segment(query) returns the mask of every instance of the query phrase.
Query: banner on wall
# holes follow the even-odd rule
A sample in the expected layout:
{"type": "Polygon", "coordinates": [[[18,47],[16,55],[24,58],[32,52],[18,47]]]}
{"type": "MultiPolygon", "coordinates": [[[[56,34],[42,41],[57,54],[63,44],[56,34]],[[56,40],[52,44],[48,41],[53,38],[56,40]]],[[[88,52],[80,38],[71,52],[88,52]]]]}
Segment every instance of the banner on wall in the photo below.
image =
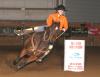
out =
{"type": "Polygon", "coordinates": [[[84,71],[84,66],[85,62],[84,57],[85,59],[85,40],[65,40],[64,43],[65,41],[64,48],[64,71],[69,71],[76,72],[80,72],[84,71]]]}

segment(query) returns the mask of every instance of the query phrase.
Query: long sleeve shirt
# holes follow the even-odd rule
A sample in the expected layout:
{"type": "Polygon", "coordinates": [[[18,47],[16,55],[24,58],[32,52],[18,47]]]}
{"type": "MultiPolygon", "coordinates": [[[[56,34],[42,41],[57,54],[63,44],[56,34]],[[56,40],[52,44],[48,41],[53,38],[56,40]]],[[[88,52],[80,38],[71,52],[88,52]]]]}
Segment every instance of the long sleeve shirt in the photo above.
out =
{"type": "Polygon", "coordinates": [[[66,30],[68,29],[68,22],[67,17],[63,16],[65,15],[60,15],[56,12],[57,13],[53,13],[48,16],[47,20],[47,24],[48,26],[52,26],[53,22],[60,22],[60,27],[59,27],[61,31],[63,28],[66,30]]]}

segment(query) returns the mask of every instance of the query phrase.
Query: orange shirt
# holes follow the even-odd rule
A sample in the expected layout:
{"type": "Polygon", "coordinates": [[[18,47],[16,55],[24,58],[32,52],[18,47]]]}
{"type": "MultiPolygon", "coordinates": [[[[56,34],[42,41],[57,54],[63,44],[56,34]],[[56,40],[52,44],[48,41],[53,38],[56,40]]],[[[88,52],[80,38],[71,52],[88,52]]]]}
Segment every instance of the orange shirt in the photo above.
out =
{"type": "Polygon", "coordinates": [[[53,22],[60,22],[60,29],[61,31],[63,27],[66,31],[68,28],[68,22],[67,18],[63,15],[59,15],[56,11],[56,13],[50,14],[47,19],[47,24],[48,26],[52,26],[53,22]]]}

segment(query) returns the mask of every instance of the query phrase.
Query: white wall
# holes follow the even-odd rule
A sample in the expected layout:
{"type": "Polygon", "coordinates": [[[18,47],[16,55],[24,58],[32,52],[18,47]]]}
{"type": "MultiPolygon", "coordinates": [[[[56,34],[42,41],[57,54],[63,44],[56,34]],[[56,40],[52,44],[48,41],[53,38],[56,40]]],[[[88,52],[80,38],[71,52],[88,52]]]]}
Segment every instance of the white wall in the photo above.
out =
{"type": "Polygon", "coordinates": [[[48,8],[53,7],[54,7],[56,3],[56,0],[0,0],[0,7],[21,7],[34,8],[32,7],[36,8],[34,7],[39,8],[41,7],[42,8],[45,7],[43,8],[48,7],[50,7],[48,8]]]}
{"type": "MultiPolygon", "coordinates": [[[[48,14],[52,12],[54,10],[28,10],[14,9],[16,10],[12,9],[8,9],[10,10],[4,9],[0,9],[0,20],[43,20],[47,18],[48,14]]],[[[0,8],[54,8],[56,5],[56,0],[0,0],[0,8]]]]}
{"type": "MultiPolygon", "coordinates": [[[[63,2],[64,6],[65,4],[68,11],[66,13],[67,17],[68,15],[69,22],[100,22],[100,0],[63,0],[63,2]]],[[[18,10],[14,10],[0,9],[0,20],[45,20],[47,18],[48,14],[52,12],[53,11],[55,10],[24,10],[24,11],[20,9],[18,10]]],[[[55,7],[57,3],[55,2],[58,1],[59,3],[59,5],[62,1],[62,0],[57,1],[59,0],[0,0],[0,8],[53,8],[55,7]]]]}
{"type": "Polygon", "coordinates": [[[69,11],[65,14],[68,16],[70,22],[94,22],[99,23],[100,21],[100,0],[66,0],[66,6],[68,10],[69,11]]]}

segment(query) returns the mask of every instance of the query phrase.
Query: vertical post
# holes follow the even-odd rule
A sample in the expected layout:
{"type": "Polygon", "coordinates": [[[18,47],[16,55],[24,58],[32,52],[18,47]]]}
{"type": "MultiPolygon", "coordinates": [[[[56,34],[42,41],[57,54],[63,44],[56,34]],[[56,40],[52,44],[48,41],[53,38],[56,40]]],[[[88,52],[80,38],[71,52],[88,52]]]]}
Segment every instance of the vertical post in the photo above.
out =
{"type": "MultiPolygon", "coordinates": [[[[26,15],[25,11],[25,7],[23,7],[22,9],[21,7],[21,12],[22,10],[24,14],[23,16],[24,20],[23,18],[21,30],[23,32],[25,24],[25,15],[26,15]]],[[[22,44],[24,47],[24,36],[23,34],[21,38],[22,40],[22,44]]],[[[25,1],[24,4],[25,6],[25,1]]]]}
{"type": "Polygon", "coordinates": [[[63,0],[60,0],[60,1],[63,6],[63,0]]]}
{"type": "MultiPolygon", "coordinates": [[[[23,32],[24,28],[24,20],[22,23],[21,31],[23,32]]],[[[22,44],[24,47],[24,36],[23,34],[21,38],[22,40],[22,44]]]]}

